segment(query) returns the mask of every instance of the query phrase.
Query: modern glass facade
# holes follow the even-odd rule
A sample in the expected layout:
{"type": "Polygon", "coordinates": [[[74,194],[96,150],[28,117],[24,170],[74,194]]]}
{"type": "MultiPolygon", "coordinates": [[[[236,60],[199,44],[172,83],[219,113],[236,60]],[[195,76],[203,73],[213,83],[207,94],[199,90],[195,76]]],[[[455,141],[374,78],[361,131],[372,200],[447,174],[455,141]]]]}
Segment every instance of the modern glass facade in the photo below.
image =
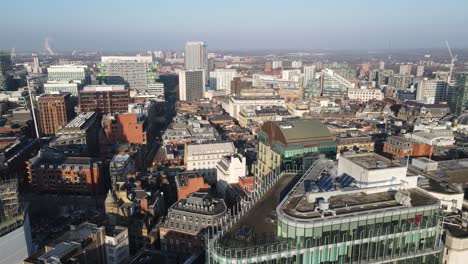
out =
{"type": "Polygon", "coordinates": [[[209,254],[208,263],[315,263],[319,264],[344,263],[440,263],[442,246],[440,239],[441,229],[438,204],[427,206],[405,208],[377,214],[362,214],[358,216],[336,219],[312,221],[305,219],[291,220],[278,213],[277,228],[277,236],[275,241],[267,244],[248,248],[224,248],[215,242],[209,245],[208,254],[209,254]]]}

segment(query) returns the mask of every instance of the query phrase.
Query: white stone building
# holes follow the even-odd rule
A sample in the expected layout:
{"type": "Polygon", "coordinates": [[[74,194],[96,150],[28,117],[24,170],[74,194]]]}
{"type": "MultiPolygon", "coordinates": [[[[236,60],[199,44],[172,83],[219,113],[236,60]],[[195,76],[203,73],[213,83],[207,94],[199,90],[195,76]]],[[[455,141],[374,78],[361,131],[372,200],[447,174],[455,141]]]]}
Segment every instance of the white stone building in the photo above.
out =
{"type": "Polygon", "coordinates": [[[244,155],[238,154],[234,154],[232,155],[225,156],[216,164],[217,174],[217,188],[218,192],[224,195],[226,189],[228,185],[238,183],[240,177],[246,177],[246,159],[244,155]]]}
{"type": "Polygon", "coordinates": [[[106,256],[107,260],[106,264],[118,264],[127,263],[129,259],[130,252],[129,251],[129,245],[128,228],[120,226],[116,226],[107,230],[106,231],[105,242],[106,256]]]}
{"type": "Polygon", "coordinates": [[[185,165],[187,171],[195,171],[199,173],[204,176],[208,183],[216,183],[217,175],[217,164],[224,156],[233,154],[237,152],[236,148],[232,142],[212,142],[214,143],[192,144],[188,144],[186,147],[184,159],[185,165]]]}

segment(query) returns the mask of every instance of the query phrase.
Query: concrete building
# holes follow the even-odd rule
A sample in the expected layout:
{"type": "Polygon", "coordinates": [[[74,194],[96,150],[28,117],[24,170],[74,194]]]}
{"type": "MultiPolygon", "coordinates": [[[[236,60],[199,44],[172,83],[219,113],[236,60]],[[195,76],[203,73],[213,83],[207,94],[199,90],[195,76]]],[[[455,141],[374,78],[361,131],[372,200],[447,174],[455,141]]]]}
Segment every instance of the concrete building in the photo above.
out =
{"type": "Polygon", "coordinates": [[[263,122],[270,121],[281,121],[285,119],[292,118],[292,116],[289,111],[285,107],[281,106],[266,106],[262,107],[258,106],[254,108],[246,108],[239,113],[238,121],[240,126],[247,127],[250,123],[255,122],[262,124],[263,122]]]}
{"type": "Polygon", "coordinates": [[[185,70],[195,70],[204,69],[206,75],[208,68],[207,45],[203,42],[187,42],[185,48],[185,70]]]}
{"type": "Polygon", "coordinates": [[[334,70],[326,68],[321,73],[322,95],[327,97],[339,99],[337,98],[345,98],[348,94],[348,89],[354,89],[354,84],[344,77],[339,74],[334,70]]]}
{"type": "Polygon", "coordinates": [[[185,198],[180,200],[169,208],[168,215],[162,227],[160,227],[161,249],[173,252],[177,252],[189,255],[203,252],[205,248],[205,242],[204,235],[210,227],[226,222],[228,215],[227,207],[222,199],[211,198],[207,193],[201,193],[197,192],[192,194],[185,198]]]}
{"type": "Polygon", "coordinates": [[[69,157],[60,152],[56,152],[46,149],[41,149],[38,154],[27,162],[28,174],[28,180],[33,190],[39,192],[53,192],[67,194],[77,194],[98,195],[104,193],[104,174],[101,161],[87,157],[69,157]]]}
{"type": "Polygon", "coordinates": [[[293,81],[295,77],[299,76],[301,73],[300,69],[294,69],[290,70],[282,70],[281,72],[283,81],[284,80],[293,81]]]}
{"type": "Polygon", "coordinates": [[[285,107],[286,104],[285,99],[277,95],[265,96],[244,96],[230,96],[229,101],[229,109],[226,109],[230,116],[238,120],[239,118],[239,113],[247,108],[252,108],[266,106],[280,106],[285,107]]]}
{"type": "Polygon", "coordinates": [[[217,90],[224,91],[225,95],[227,95],[231,93],[231,82],[238,76],[237,71],[236,69],[216,69],[215,71],[211,72],[210,73],[210,78],[209,82],[210,84],[210,88],[213,90],[217,90]]]}
{"type": "Polygon", "coordinates": [[[302,61],[297,61],[295,60],[291,62],[291,67],[294,68],[302,68],[302,61]]]}
{"type": "Polygon", "coordinates": [[[204,120],[200,120],[180,118],[176,117],[174,120],[164,132],[162,137],[164,144],[174,144],[197,143],[201,143],[212,142],[216,141],[221,138],[219,134],[216,130],[208,121],[204,120]]]}
{"type": "Polygon", "coordinates": [[[222,158],[224,156],[233,154],[237,152],[236,148],[232,142],[212,142],[214,143],[194,144],[190,144],[186,145],[185,155],[184,158],[185,166],[187,171],[194,171],[204,176],[208,183],[216,183],[217,177],[217,172],[216,168],[217,164],[222,158]]]}
{"type": "Polygon", "coordinates": [[[371,100],[380,100],[380,101],[384,99],[384,93],[379,89],[348,89],[348,98],[352,100],[359,100],[363,102],[367,102],[371,100]]]}
{"type": "Polygon", "coordinates": [[[153,95],[159,98],[164,98],[165,92],[165,88],[164,84],[159,82],[155,82],[147,85],[146,93],[150,95],[153,95]]]}
{"type": "Polygon", "coordinates": [[[412,65],[410,64],[408,65],[400,65],[399,70],[399,74],[406,75],[412,74],[411,73],[412,69],[412,65]]]}
{"type": "Polygon", "coordinates": [[[123,113],[127,112],[130,101],[129,89],[123,85],[89,85],[85,87],[79,93],[79,107],[81,112],[89,112],[94,111],[100,114],[104,114],[123,113]]]}
{"type": "Polygon", "coordinates": [[[106,260],[106,264],[121,264],[128,263],[130,257],[129,244],[128,228],[120,226],[106,227],[105,242],[106,260]]]}
{"type": "Polygon", "coordinates": [[[0,257],[1,255],[0,264],[20,263],[34,252],[33,242],[31,235],[31,230],[28,213],[27,212],[25,206],[20,199],[18,191],[18,186],[17,179],[8,180],[0,179],[0,257]]]}
{"type": "Polygon", "coordinates": [[[230,184],[235,184],[239,183],[239,178],[243,178],[247,176],[246,173],[247,169],[246,162],[246,157],[241,154],[234,154],[225,156],[218,162],[216,166],[217,172],[217,180],[216,187],[218,192],[224,196],[226,194],[226,190],[230,184]]]}
{"type": "Polygon", "coordinates": [[[431,80],[427,79],[429,78],[425,78],[417,83],[417,89],[416,100],[424,102],[428,104],[437,104],[441,102],[445,101],[445,97],[447,86],[447,82],[444,80],[435,79],[431,80]]]}
{"type": "Polygon", "coordinates": [[[85,113],[81,113],[77,116],[64,127],[56,132],[56,137],[48,144],[52,147],[57,148],[77,148],[80,150],[77,152],[96,153],[99,149],[99,138],[100,126],[98,120],[98,114],[94,112],[87,112],[85,113]]]}
{"type": "Polygon", "coordinates": [[[29,108],[30,103],[29,99],[29,95],[28,91],[4,91],[0,92],[0,102],[8,102],[10,107],[16,107],[14,106],[20,107],[29,108]]]}
{"type": "Polygon", "coordinates": [[[418,67],[417,65],[416,77],[423,77],[425,68],[424,69],[424,65],[419,65],[418,67]]]}
{"type": "Polygon", "coordinates": [[[455,142],[455,140],[454,135],[452,130],[444,130],[434,129],[429,132],[421,131],[414,132],[410,135],[411,139],[417,142],[423,143],[431,146],[440,147],[454,146],[455,142]]]}
{"type": "Polygon", "coordinates": [[[385,83],[396,88],[397,90],[409,88],[414,82],[414,75],[400,74],[393,74],[393,72],[392,72],[387,71],[382,73],[382,78],[379,78],[379,82],[379,86],[385,84],[385,83]],[[380,83],[381,79],[383,83],[380,83]]]}
{"type": "Polygon", "coordinates": [[[47,93],[62,92],[66,92],[71,93],[72,96],[78,96],[78,92],[83,86],[89,84],[91,81],[89,68],[85,65],[53,65],[47,68],[47,83],[44,84],[44,92],[47,93]]]}
{"type": "Polygon", "coordinates": [[[317,120],[289,120],[291,121],[273,122],[265,122],[261,128],[261,132],[258,133],[258,157],[255,166],[255,175],[256,185],[260,181],[272,171],[279,171],[287,169],[300,169],[300,167],[307,168],[317,159],[319,154],[324,154],[334,158],[336,155],[336,144],[327,127],[317,120]]]}
{"type": "Polygon", "coordinates": [[[205,88],[205,70],[181,70],[178,72],[179,76],[179,100],[186,101],[194,100],[204,98],[205,88]]]}
{"type": "Polygon", "coordinates": [[[272,62],[272,69],[279,69],[283,67],[283,62],[279,60],[275,60],[273,61],[272,62]]]}
{"type": "Polygon", "coordinates": [[[157,64],[153,63],[152,56],[103,56],[101,59],[101,63],[98,64],[99,72],[98,78],[102,78],[106,84],[126,85],[128,88],[141,91],[150,89],[155,84],[158,77],[156,70],[157,64]]]}
{"type": "Polygon", "coordinates": [[[11,80],[11,72],[13,64],[12,65],[11,57],[11,53],[6,51],[0,50],[0,90],[9,90],[9,80],[11,80]]]}
{"type": "Polygon", "coordinates": [[[44,92],[47,94],[63,92],[69,93],[73,96],[77,97],[79,91],[83,86],[81,83],[72,81],[68,82],[54,81],[49,81],[46,83],[44,83],[44,92]]]}
{"type": "Polygon", "coordinates": [[[47,68],[47,73],[48,81],[67,82],[72,81],[85,82],[89,82],[90,75],[88,67],[85,65],[53,65],[47,68]]]}
{"type": "Polygon", "coordinates": [[[349,131],[337,133],[335,140],[337,147],[337,157],[345,152],[349,151],[362,152],[362,151],[367,152],[374,152],[374,142],[371,136],[363,133],[358,130],[349,130],[349,131]]]}
{"type": "Polygon", "coordinates": [[[310,81],[315,79],[316,67],[315,65],[310,65],[312,66],[304,66],[303,70],[304,72],[303,88],[304,87],[306,87],[309,82],[310,81]]]}
{"type": "Polygon", "coordinates": [[[42,95],[37,98],[38,104],[40,124],[40,129],[42,134],[47,136],[54,135],[56,131],[66,126],[73,117],[74,116],[74,112],[70,93],[63,93],[59,94],[48,94],[42,95]]]}
{"type": "Polygon", "coordinates": [[[106,234],[105,227],[99,227],[93,223],[84,222],[78,225],[74,225],[70,226],[70,230],[49,244],[45,246],[44,250],[39,251],[32,256],[24,260],[24,264],[42,264],[65,263],[87,263],[106,264],[105,235],[106,234]]]}
{"type": "Polygon", "coordinates": [[[409,182],[408,185],[416,186],[417,178],[415,177],[407,179],[406,175],[407,167],[399,165],[375,153],[364,153],[366,154],[345,155],[341,155],[338,162],[337,175],[341,175],[346,174],[352,177],[356,180],[356,185],[360,188],[369,188],[378,187],[384,185],[388,186],[401,184],[405,180],[409,182]]]}

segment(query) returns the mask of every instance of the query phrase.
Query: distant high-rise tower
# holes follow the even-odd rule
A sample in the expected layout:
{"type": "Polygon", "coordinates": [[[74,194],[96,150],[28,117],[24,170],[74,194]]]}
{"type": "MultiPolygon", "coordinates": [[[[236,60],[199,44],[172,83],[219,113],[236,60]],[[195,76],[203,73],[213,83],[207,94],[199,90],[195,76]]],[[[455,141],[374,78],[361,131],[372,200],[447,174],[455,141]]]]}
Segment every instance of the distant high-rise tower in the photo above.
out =
{"type": "Polygon", "coordinates": [[[379,64],[379,70],[384,70],[385,68],[385,62],[384,61],[380,61],[379,64]]]}
{"type": "Polygon", "coordinates": [[[315,79],[316,67],[315,65],[310,65],[312,66],[304,66],[304,80],[303,85],[304,87],[307,86],[308,82],[315,79]]]}
{"type": "Polygon", "coordinates": [[[159,75],[155,71],[156,66],[153,62],[152,56],[103,56],[101,59],[101,63],[98,64],[99,72],[99,78],[103,79],[105,83],[110,85],[117,84],[117,85],[122,84],[126,85],[131,89],[142,91],[143,90],[147,90],[149,86],[155,83],[159,75]]]}
{"type": "Polygon", "coordinates": [[[272,71],[272,63],[271,61],[267,61],[265,64],[264,72],[267,73],[271,73],[272,71]]]}
{"type": "Polygon", "coordinates": [[[283,62],[280,60],[276,60],[272,62],[272,68],[274,69],[278,69],[283,67],[283,62]]]}
{"type": "Polygon", "coordinates": [[[412,66],[413,65],[408,64],[410,65],[400,65],[399,73],[401,74],[405,74],[407,75],[411,74],[412,66]]]}
{"type": "Polygon", "coordinates": [[[422,77],[424,74],[424,65],[419,65],[417,68],[416,77],[422,77]]]}
{"type": "Polygon", "coordinates": [[[204,98],[205,78],[205,69],[199,69],[197,70],[183,70],[179,71],[179,100],[186,101],[204,98]]]}
{"type": "Polygon", "coordinates": [[[188,42],[186,43],[185,52],[185,70],[191,70],[204,69],[207,71],[208,66],[207,51],[207,45],[203,42],[188,42]]]}
{"type": "Polygon", "coordinates": [[[38,74],[42,72],[40,65],[40,63],[39,59],[37,55],[33,56],[33,62],[32,69],[32,73],[34,73],[38,74]]]}
{"type": "Polygon", "coordinates": [[[41,131],[43,135],[54,135],[59,128],[63,128],[72,119],[74,114],[73,109],[70,93],[62,93],[58,94],[46,94],[38,97],[38,105],[40,116],[41,131]]]}
{"type": "Polygon", "coordinates": [[[0,50],[0,90],[7,90],[7,81],[9,78],[9,71],[11,71],[12,66],[11,55],[9,52],[5,52],[0,50]]]}
{"type": "Polygon", "coordinates": [[[451,98],[452,110],[456,115],[460,115],[464,113],[468,108],[468,74],[466,73],[463,73],[456,75],[455,81],[456,79],[455,93],[453,97],[451,98]]]}

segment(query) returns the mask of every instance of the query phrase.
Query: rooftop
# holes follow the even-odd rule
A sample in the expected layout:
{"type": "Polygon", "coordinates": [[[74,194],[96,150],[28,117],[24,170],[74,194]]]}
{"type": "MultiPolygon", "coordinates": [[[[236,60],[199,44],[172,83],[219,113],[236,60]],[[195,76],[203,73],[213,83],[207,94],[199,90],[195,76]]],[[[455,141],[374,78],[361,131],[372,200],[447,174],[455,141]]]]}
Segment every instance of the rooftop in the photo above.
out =
{"type": "Polygon", "coordinates": [[[270,138],[270,146],[273,140],[278,140],[285,145],[297,143],[303,143],[313,141],[321,140],[330,141],[334,141],[331,134],[327,127],[318,120],[300,119],[296,120],[292,120],[275,122],[265,122],[261,130],[268,134],[270,138]]]}
{"type": "Polygon", "coordinates": [[[401,167],[403,166],[396,163],[395,163],[388,159],[384,158],[384,157],[374,153],[367,153],[363,154],[359,154],[350,156],[345,156],[343,157],[362,167],[368,170],[381,169],[383,169],[393,167],[401,167]]]}
{"type": "MultiPolygon", "coordinates": [[[[360,189],[355,183],[355,179],[347,174],[340,175],[336,175],[336,170],[332,161],[326,160],[318,160],[305,174],[293,188],[286,198],[278,208],[278,213],[299,222],[324,221],[324,218],[330,219],[353,216],[409,207],[432,205],[436,204],[438,200],[431,196],[415,188],[397,190],[398,186],[380,186],[360,189]],[[408,197],[410,203],[404,203],[398,196],[408,197]]],[[[383,160],[378,155],[366,154],[361,155],[354,155],[347,158],[354,161],[360,165],[372,169],[380,168],[377,162],[387,162],[383,160]]],[[[393,166],[392,163],[387,166],[393,166]]]]}
{"type": "Polygon", "coordinates": [[[199,214],[208,215],[216,215],[224,213],[227,211],[227,207],[222,199],[211,198],[208,193],[195,192],[191,194],[186,198],[180,200],[170,208],[174,210],[190,212],[199,214]]]}
{"type": "Polygon", "coordinates": [[[198,155],[217,154],[225,154],[226,152],[233,153],[236,151],[234,144],[231,142],[211,142],[213,143],[194,144],[190,144],[186,146],[186,152],[188,156],[198,155]]]}
{"type": "Polygon", "coordinates": [[[60,261],[61,259],[69,254],[74,251],[81,249],[81,244],[80,244],[76,242],[63,242],[56,245],[54,249],[38,257],[38,260],[48,263],[53,263],[56,261],[60,261]]]}
{"type": "Polygon", "coordinates": [[[123,85],[88,85],[83,88],[82,92],[97,92],[116,91],[125,91],[129,89],[123,85]]]}
{"type": "Polygon", "coordinates": [[[81,113],[77,116],[64,127],[68,128],[82,128],[95,114],[95,112],[88,112],[84,113],[81,113]]]}

